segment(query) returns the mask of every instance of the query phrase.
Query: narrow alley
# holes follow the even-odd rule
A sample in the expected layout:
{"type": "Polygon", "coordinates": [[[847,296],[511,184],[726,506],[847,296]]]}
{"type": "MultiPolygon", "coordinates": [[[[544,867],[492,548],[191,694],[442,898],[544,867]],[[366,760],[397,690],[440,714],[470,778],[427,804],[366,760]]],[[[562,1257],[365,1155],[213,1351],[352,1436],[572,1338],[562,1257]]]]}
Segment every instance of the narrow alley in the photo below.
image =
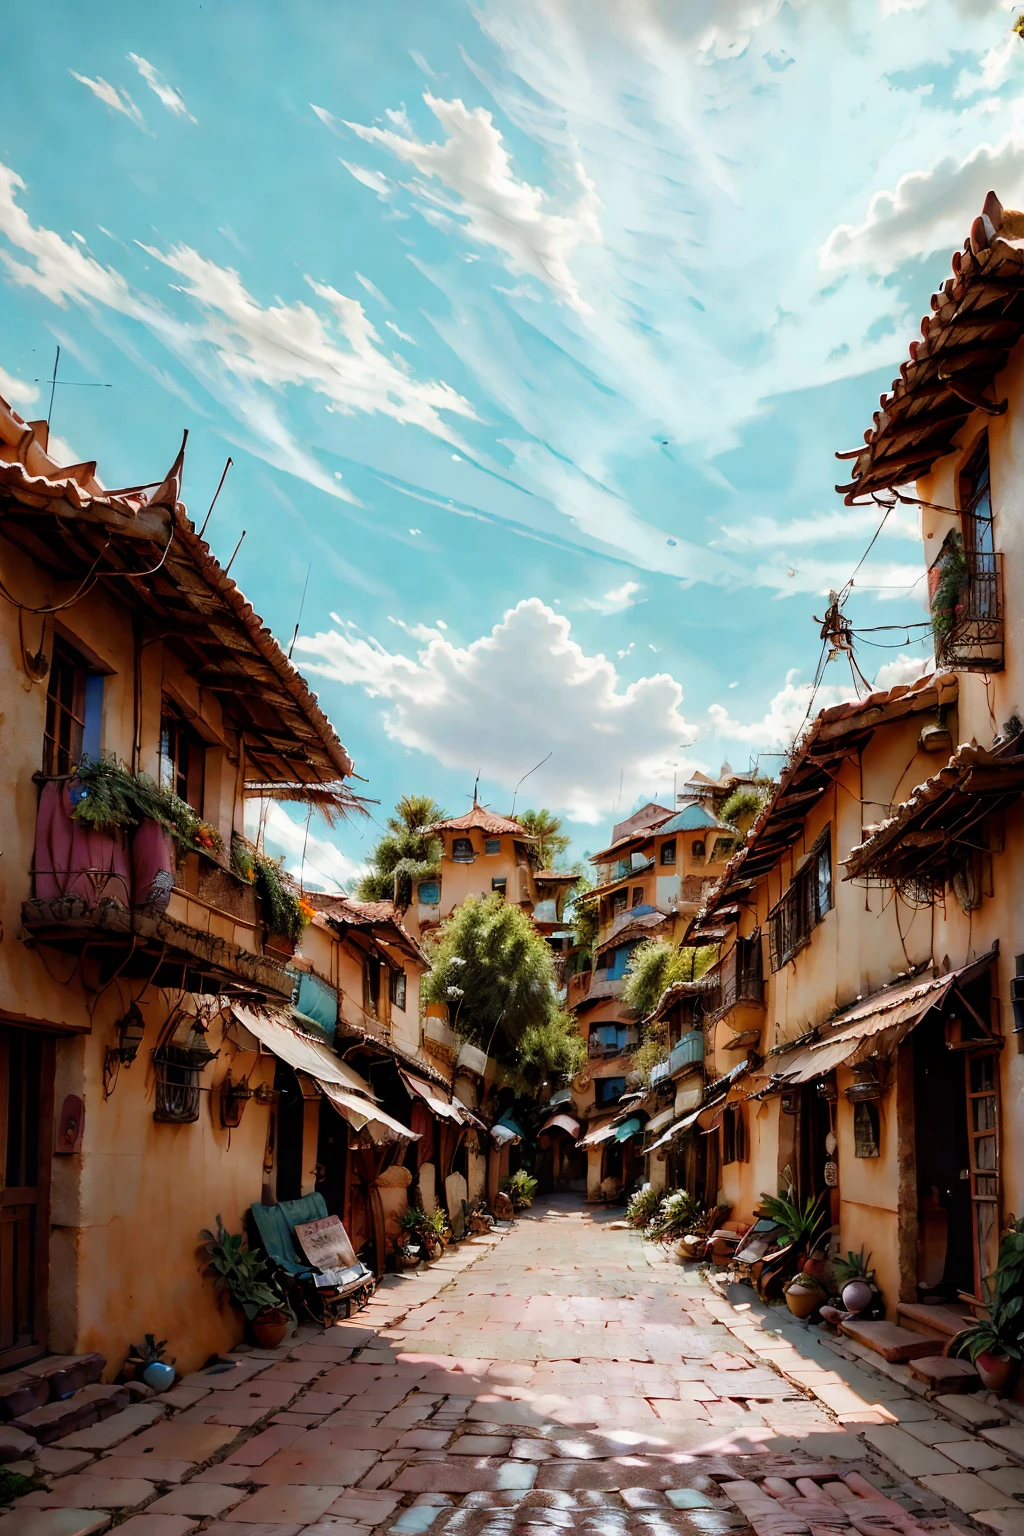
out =
{"type": "Polygon", "coordinates": [[[213,1536],[368,1536],[373,1530],[477,1536],[533,1526],[604,1533],[685,1531],[706,1536],[751,1526],[758,1536],[791,1536],[822,1530],[954,1531],[965,1514],[996,1531],[1024,1530],[1024,1425],[981,1396],[925,1402],[904,1367],[867,1367],[839,1343],[737,1288],[727,1299],[693,1267],[672,1266],[610,1212],[586,1209],[575,1197],[555,1197],[514,1223],[464,1243],[427,1270],[389,1277],[357,1318],[324,1331],[302,1327],[275,1350],[244,1349],[40,1453],[50,1484],[22,1498],[4,1524],[12,1536],[91,1536],[118,1520],[120,1536],[187,1536],[201,1526],[213,1536]]]}

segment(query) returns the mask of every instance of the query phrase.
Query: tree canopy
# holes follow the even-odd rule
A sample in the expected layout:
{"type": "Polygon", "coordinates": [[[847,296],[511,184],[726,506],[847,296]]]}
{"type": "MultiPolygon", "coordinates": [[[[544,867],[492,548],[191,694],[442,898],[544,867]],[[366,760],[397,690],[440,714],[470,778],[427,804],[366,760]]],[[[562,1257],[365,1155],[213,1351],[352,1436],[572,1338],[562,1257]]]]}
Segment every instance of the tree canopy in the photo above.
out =
{"type": "Polygon", "coordinates": [[[562,820],[548,809],[542,809],[521,812],[516,819],[526,832],[536,840],[528,846],[528,856],[531,866],[535,869],[552,868],[555,860],[568,850],[572,839],[561,832],[562,820]]]}
{"type": "Polygon", "coordinates": [[[714,960],[717,954],[716,946],[677,947],[662,939],[653,939],[637,945],[630,955],[622,994],[623,1003],[643,1018],[652,1013],[665,990],[674,982],[697,980],[714,960]]]}
{"type": "Polygon", "coordinates": [[[483,898],[468,897],[442,926],[431,948],[431,969],[421,985],[425,1002],[446,1004],[452,1028],[463,1038],[492,1055],[505,1066],[508,1078],[525,1086],[557,1073],[572,1074],[582,1062],[586,1051],[573,1018],[564,1012],[556,996],[554,962],[549,948],[528,917],[519,908],[494,895],[483,898]]]}
{"type": "Polygon", "coordinates": [[[428,826],[446,819],[446,813],[429,795],[404,795],[396,805],[394,814],[387,819],[387,829],[378,841],[369,858],[370,869],[357,883],[355,894],[361,900],[389,900],[396,894],[396,874],[398,878],[397,898],[400,907],[410,905],[413,879],[435,878],[440,874],[441,840],[425,831],[428,826]]]}

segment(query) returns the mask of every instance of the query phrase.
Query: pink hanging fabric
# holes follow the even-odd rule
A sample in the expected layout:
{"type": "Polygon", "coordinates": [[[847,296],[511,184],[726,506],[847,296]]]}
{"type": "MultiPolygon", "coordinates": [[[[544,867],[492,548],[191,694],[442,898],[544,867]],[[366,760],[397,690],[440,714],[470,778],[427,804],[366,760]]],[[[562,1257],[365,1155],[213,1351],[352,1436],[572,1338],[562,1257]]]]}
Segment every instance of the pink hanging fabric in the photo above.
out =
{"type": "Polygon", "coordinates": [[[126,851],[120,834],[97,830],[72,818],[69,785],[66,781],[43,784],[37,817],[34,863],[34,891],[37,899],[47,902],[69,896],[78,897],[90,911],[104,901],[112,901],[127,907],[130,903],[130,879],[126,851]]]}
{"type": "Polygon", "coordinates": [[[169,831],[157,821],[145,821],[135,832],[132,841],[133,905],[137,908],[147,908],[151,911],[166,911],[174,882],[175,865],[173,840],[169,831]]]}

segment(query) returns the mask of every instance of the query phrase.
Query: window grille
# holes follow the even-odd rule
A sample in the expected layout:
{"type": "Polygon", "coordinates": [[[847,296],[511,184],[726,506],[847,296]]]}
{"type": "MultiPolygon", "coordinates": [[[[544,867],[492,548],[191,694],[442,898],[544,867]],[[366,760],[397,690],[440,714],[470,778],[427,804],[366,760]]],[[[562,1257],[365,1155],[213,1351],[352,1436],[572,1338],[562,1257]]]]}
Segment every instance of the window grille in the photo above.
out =
{"type": "Polygon", "coordinates": [[[769,939],[772,971],[779,971],[808,940],[812,930],[825,916],[833,904],[830,830],[827,829],[814,845],[807,863],[794,879],[782,899],[769,915],[769,939]]]}

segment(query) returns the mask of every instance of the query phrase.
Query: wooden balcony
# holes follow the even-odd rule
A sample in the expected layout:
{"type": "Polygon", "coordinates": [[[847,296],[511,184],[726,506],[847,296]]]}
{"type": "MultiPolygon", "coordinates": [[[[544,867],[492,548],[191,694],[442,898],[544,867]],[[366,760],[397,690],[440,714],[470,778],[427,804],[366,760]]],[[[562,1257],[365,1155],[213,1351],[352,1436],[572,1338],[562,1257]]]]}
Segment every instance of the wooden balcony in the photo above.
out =
{"type": "Polygon", "coordinates": [[[32,941],[87,960],[100,987],[115,976],[146,981],[161,988],[279,1001],[291,1000],[292,979],[284,970],[285,951],[272,952],[272,939],[260,924],[254,888],[213,861],[191,854],[176,864],[168,836],[154,822],[143,825],[131,838],[89,828],[71,818],[66,782],[50,781],[43,784],[37,821],[32,897],[22,904],[23,929],[32,941]]]}
{"type": "Polygon", "coordinates": [[[711,1024],[725,1021],[735,1037],[725,1043],[725,1049],[741,1049],[757,1043],[763,1023],[766,1007],[760,936],[753,939],[738,939],[732,950],[702,977],[702,1010],[704,1021],[711,1024]]]}

